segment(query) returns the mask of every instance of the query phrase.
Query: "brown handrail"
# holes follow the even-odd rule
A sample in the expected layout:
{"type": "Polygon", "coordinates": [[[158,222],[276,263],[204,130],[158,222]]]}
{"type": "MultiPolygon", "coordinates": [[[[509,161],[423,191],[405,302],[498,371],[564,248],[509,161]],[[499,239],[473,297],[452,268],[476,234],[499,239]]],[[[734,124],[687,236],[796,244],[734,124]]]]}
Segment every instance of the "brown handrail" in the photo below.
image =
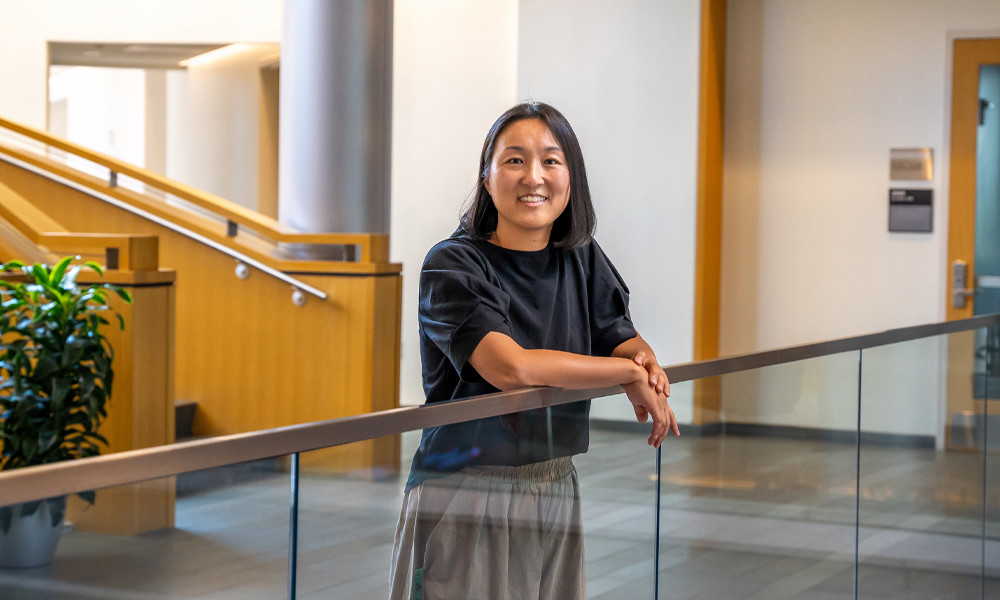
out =
{"type": "MultiPolygon", "coordinates": [[[[408,407],[331,420],[212,438],[9,471],[0,472],[0,506],[176,475],[187,472],[347,444],[429,427],[461,422],[613,395],[622,392],[619,386],[585,390],[567,390],[555,388],[536,388],[491,394],[450,402],[408,407]]],[[[864,335],[666,367],[665,371],[672,383],[722,375],[941,335],[1000,325],[1000,313],[966,319],[908,327],[864,335]]]]}
{"type": "MultiPolygon", "coordinates": [[[[0,117],[0,127],[24,136],[32,140],[69,153],[109,169],[110,174],[109,181],[103,183],[101,191],[106,193],[116,187],[117,174],[125,175],[163,192],[177,197],[219,216],[230,224],[230,235],[234,234],[235,226],[243,226],[277,243],[334,245],[339,246],[360,246],[360,262],[388,262],[388,237],[384,234],[360,233],[302,233],[234,202],[200,190],[114,158],[51,135],[46,132],[0,117]]],[[[4,151],[24,160],[26,154],[6,145],[0,145],[4,151]]],[[[143,206],[136,205],[140,210],[146,210],[143,206]]],[[[30,161],[37,166],[37,161],[30,161]]]]}

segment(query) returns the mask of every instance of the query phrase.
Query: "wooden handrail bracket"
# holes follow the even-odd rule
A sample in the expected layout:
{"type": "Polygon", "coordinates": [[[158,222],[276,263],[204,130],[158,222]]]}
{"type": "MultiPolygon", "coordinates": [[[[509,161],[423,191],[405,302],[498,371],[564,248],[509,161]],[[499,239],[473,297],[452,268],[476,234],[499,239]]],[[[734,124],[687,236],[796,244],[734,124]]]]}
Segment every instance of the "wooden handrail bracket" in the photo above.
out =
{"type": "Polygon", "coordinates": [[[125,271],[142,271],[157,270],[159,266],[158,253],[158,236],[151,235],[53,232],[40,234],[41,243],[54,252],[71,253],[94,249],[104,253],[106,266],[110,269],[125,271]]]}

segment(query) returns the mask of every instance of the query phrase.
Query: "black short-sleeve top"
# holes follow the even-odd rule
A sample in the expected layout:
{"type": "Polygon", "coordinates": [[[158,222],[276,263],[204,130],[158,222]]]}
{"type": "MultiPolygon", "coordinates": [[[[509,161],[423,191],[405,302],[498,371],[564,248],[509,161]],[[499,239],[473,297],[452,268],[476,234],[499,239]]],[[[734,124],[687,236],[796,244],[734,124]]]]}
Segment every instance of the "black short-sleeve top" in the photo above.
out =
{"type": "MultiPolygon", "coordinates": [[[[492,330],[508,335],[525,349],[548,349],[605,357],[623,342],[636,336],[628,309],[628,287],[595,240],[573,250],[550,247],[537,251],[512,251],[458,232],[433,247],[426,256],[420,275],[418,321],[424,393],[428,404],[498,391],[475,371],[467,360],[481,340],[492,330]]],[[[426,429],[415,456],[407,488],[429,477],[454,472],[468,465],[522,465],[585,452],[589,443],[588,415],[590,406],[587,402],[426,429]]]]}

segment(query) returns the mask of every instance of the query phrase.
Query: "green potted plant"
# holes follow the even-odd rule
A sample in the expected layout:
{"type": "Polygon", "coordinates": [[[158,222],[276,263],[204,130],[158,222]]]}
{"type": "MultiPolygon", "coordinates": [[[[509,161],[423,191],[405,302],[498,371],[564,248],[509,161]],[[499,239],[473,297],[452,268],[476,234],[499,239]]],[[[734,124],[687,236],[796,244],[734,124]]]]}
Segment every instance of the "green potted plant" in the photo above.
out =
{"type": "MultiPolygon", "coordinates": [[[[41,264],[28,266],[18,261],[9,261],[0,268],[0,396],[0,470],[16,469],[97,455],[105,438],[97,431],[104,417],[113,382],[113,351],[102,330],[109,324],[104,314],[116,316],[120,327],[124,328],[124,319],[108,305],[108,292],[116,294],[126,302],[132,302],[129,293],[119,286],[106,283],[79,285],[75,282],[82,268],[88,268],[103,277],[103,270],[95,263],[74,264],[74,257],[66,257],[51,267],[41,264]]],[[[59,497],[0,509],[0,566],[26,568],[50,563],[62,528],[67,498],[59,497]]],[[[95,493],[86,491],[79,495],[92,504],[95,493]]]]}

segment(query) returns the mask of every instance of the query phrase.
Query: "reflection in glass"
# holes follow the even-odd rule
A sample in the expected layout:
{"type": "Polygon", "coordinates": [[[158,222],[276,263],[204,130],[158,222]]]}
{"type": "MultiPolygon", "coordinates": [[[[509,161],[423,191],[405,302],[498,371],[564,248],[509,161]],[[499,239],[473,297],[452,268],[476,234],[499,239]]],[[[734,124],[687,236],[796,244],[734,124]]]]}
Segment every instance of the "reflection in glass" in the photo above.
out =
{"type": "MultiPolygon", "coordinates": [[[[590,431],[590,447],[588,452],[574,457],[580,480],[586,565],[587,591],[589,598],[653,598],[655,574],[654,561],[656,514],[656,451],[646,444],[651,425],[637,423],[631,406],[624,395],[593,400],[592,413],[601,416],[592,420],[590,431]]],[[[678,439],[670,435],[662,444],[663,451],[669,453],[678,439]]],[[[672,389],[672,398],[679,392],[672,389]]]]}
{"type": "Polygon", "coordinates": [[[125,494],[120,490],[98,490],[94,508],[71,510],[53,562],[47,567],[17,570],[0,570],[0,597],[22,600],[61,598],[228,598],[285,597],[287,582],[289,481],[283,458],[228,466],[128,486],[134,509],[115,501],[125,494]],[[137,516],[150,497],[159,497],[164,489],[176,489],[175,512],[165,517],[174,524],[137,534],[110,533],[137,516]],[[93,517],[112,502],[116,504],[110,521],[93,517]]]}
{"type": "MultiPolygon", "coordinates": [[[[296,590],[299,598],[341,598],[385,600],[388,596],[388,571],[391,560],[393,537],[400,511],[400,504],[409,458],[401,469],[396,464],[383,464],[370,441],[301,454],[299,482],[298,558],[296,590]]],[[[400,436],[403,457],[410,457],[419,439],[420,432],[407,432],[400,436]]],[[[399,445],[387,438],[376,442],[375,446],[390,445],[397,448],[393,462],[399,457],[399,445]]]]}
{"type": "MultiPolygon", "coordinates": [[[[996,450],[998,439],[990,437],[987,429],[987,450],[984,454],[983,485],[984,521],[984,541],[983,545],[984,559],[984,598],[1000,597],[1000,458],[996,450]]],[[[986,329],[984,352],[983,398],[990,399],[985,402],[987,422],[1000,422],[1000,410],[996,401],[1000,396],[1000,336],[1000,326],[994,326],[986,329]]]]}
{"type": "MultiPolygon", "coordinates": [[[[705,388],[719,390],[718,419],[694,424],[691,433],[664,446],[662,471],[659,597],[754,598],[850,597],[853,593],[856,468],[858,354],[853,352],[737,373],[705,388]]],[[[695,390],[694,407],[712,400],[699,397],[695,390]]]]}
{"type": "MultiPolygon", "coordinates": [[[[420,511],[412,515],[408,503],[403,526],[413,518],[412,536],[421,536],[425,574],[443,564],[445,585],[470,581],[483,589],[486,597],[505,597],[501,588],[519,583],[538,586],[539,597],[566,597],[566,591],[545,588],[560,568],[559,581],[584,577],[589,597],[651,597],[653,589],[653,550],[655,539],[655,451],[646,445],[649,425],[638,425],[624,397],[593,401],[624,406],[627,412],[618,420],[606,412],[589,426],[589,450],[580,454],[575,439],[567,446],[565,432],[557,432],[564,415],[579,414],[584,405],[565,406],[550,420],[545,409],[510,415],[494,420],[500,427],[532,428],[531,444],[513,448],[491,448],[492,455],[509,456],[510,451],[552,455],[532,464],[530,481],[513,482],[503,465],[472,464],[459,475],[439,470],[417,474],[433,484],[420,488],[420,511]],[[582,571],[574,552],[583,552],[586,566],[582,571]],[[575,480],[579,482],[579,497],[573,497],[575,480]],[[561,477],[569,467],[569,478],[561,477]]],[[[433,433],[411,432],[402,435],[403,463],[397,473],[386,469],[349,467],[353,458],[362,455],[348,446],[329,451],[302,454],[297,591],[300,598],[389,598],[393,544],[414,453],[422,438],[433,433]]],[[[475,437],[466,451],[498,438],[475,437]]],[[[431,466],[442,467],[445,457],[437,457],[431,466]]],[[[490,423],[479,423],[479,430],[489,430],[490,423]]]]}
{"type": "Polygon", "coordinates": [[[972,347],[978,332],[970,331],[867,349],[862,352],[861,429],[859,523],[859,598],[882,598],[897,595],[929,599],[947,593],[960,597],[980,597],[982,582],[983,453],[983,402],[975,400],[975,374],[972,347]],[[940,426],[942,413],[946,413],[951,427],[940,426]]]}

